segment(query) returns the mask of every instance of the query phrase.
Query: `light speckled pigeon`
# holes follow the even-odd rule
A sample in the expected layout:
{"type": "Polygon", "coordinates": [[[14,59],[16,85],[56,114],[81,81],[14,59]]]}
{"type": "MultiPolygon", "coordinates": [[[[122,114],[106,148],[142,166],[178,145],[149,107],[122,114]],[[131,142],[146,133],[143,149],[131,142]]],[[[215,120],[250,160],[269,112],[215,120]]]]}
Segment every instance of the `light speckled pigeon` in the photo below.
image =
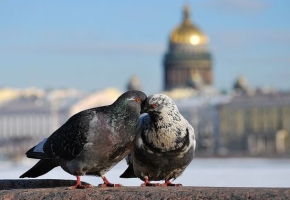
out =
{"type": "Polygon", "coordinates": [[[150,181],[156,181],[163,180],[166,182],[162,186],[179,186],[182,184],[175,184],[171,183],[171,179],[175,179],[180,176],[193,159],[196,145],[194,130],[185,118],[180,114],[178,109],[172,99],[165,95],[161,94],[155,94],[148,97],[144,103],[144,112],[149,113],[140,117],[138,131],[134,147],[126,159],[129,166],[126,170],[120,177],[123,178],[131,178],[138,177],[145,182],[140,186],[154,186],[161,185],[158,183],[150,183],[150,181]]]}
{"type": "Polygon", "coordinates": [[[21,178],[28,177],[38,177],[52,170],[54,167],[61,166],[63,170],[73,175],[77,176],[77,183],[70,188],[80,188],[93,187],[90,185],[82,185],[80,181],[80,176],[85,175],[92,175],[101,176],[104,182],[101,186],[106,187],[120,186],[120,184],[112,184],[106,179],[105,174],[109,170],[126,156],[134,146],[134,141],[137,131],[142,102],[143,103],[147,96],[141,91],[128,91],[121,95],[113,104],[106,106],[88,109],[80,112],[71,117],[71,118],[51,135],[34,147],[27,151],[26,157],[40,159],[32,168],[19,177],[21,178]]]}

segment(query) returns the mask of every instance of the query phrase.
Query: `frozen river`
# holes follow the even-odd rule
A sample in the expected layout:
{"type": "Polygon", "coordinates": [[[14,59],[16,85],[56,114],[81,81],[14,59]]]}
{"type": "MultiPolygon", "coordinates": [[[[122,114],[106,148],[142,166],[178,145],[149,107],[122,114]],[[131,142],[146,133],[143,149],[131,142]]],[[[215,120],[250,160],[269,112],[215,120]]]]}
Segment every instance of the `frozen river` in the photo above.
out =
{"type": "MultiPolygon", "coordinates": [[[[181,183],[185,186],[211,186],[224,187],[222,186],[231,187],[290,187],[290,159],[262,159],[242,158],[202,159],[198,158],[193,160],[191,164],[180,177],[175,180],[174,183],[181,183]]],[[[16,164],[14,163],[4,161],[0,162],[0,175],[1,179],[18,179],[19,176],[27,170],[35,163],[34,160],[25,158],[22,162],[16,164]]],[[[122,161],[109,172],[106,175],[109,180],[114,183],[120,183],[126,186],[138,186],[141,184],[141,180],[137,179],[122,179],[118,176],[126,169],[126,165],[125,161],[122,161]]],[[[40,177],[42,179],[70,179],[75,180],[74,176],[68,174],[59,167],[54,169],[45,175],[40,177]]],[[[102,179],[98,177],[86,176],[81,178],[81,180],[89,183],[95,185],[102,183],[102,179]]]]}

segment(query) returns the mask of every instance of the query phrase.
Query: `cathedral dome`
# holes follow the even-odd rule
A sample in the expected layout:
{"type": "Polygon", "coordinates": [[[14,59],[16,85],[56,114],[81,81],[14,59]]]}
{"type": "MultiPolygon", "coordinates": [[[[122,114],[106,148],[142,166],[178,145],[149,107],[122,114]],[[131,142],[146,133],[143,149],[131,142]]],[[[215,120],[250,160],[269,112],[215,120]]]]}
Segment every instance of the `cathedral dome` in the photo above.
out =
{"type": "Polygon", "coordinates": [[[174,29],[170,36],[170,42],[173,43],[182,44],[201,45],[206,45],[208,41],[208,39],[204,33],[193,24],[191,23],[190,18],[190,14],[189,7],[187,6],[185,6],[183,12],[183,21],[181,25],[174,29]]]}

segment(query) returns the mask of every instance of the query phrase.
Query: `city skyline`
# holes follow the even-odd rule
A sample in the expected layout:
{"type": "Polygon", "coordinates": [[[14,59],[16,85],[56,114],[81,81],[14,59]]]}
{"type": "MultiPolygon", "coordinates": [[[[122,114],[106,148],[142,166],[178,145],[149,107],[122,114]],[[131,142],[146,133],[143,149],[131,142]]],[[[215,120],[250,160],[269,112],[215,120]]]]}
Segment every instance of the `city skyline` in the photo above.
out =
{"type": "Polygon", "coordinates": [[[84,1],[80,2],[76,1],[24,1],[0,1],[0,87],[9,87],[24,88],[34,86],[42,88],[63,88],[71,87],[82,90],[91,91],[98,90],[108,87],[115,87],[124,91],[131,75],[137,75],[141,81],[144,91],[148,93],[156,93],[163,90],[163,57],[166,52],[170,33],[181,23],[183,5],[188,4],[191,9],[191,21],[201,29],[209,38],[209,48],[213,56],[214,86],[220,90],[231,88],[238,75],[243,75],[247,78],[250,85],[254,87],[271,86],[281,90],[290,90],[290,81],[288,77],[290,73],[290,23],[286,21],[290,16],[288,9],[290,2],[270,0],[224,0],[160,1],[156,2],[151,0],[144,2],[138,0],[121,2],[117,1],[84,1]]]}

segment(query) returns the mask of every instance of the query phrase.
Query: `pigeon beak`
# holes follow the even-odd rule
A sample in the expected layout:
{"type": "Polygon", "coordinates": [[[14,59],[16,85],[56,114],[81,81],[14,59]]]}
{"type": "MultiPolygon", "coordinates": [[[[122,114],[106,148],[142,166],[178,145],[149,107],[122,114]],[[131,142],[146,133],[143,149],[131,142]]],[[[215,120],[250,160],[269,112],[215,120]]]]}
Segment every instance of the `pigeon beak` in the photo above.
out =
{"type": "Polygon", "coordinates": [[[141,114],[146,113],[150,108],[148,100],[148,98],[147,98],[142,102],[141,107],[140,115],[141,114]]]}

